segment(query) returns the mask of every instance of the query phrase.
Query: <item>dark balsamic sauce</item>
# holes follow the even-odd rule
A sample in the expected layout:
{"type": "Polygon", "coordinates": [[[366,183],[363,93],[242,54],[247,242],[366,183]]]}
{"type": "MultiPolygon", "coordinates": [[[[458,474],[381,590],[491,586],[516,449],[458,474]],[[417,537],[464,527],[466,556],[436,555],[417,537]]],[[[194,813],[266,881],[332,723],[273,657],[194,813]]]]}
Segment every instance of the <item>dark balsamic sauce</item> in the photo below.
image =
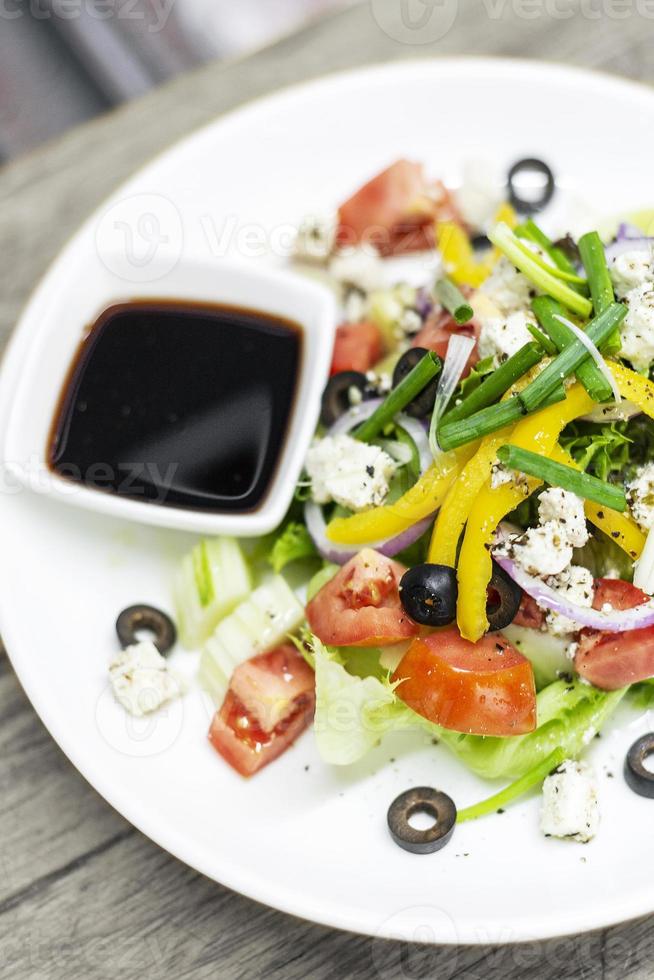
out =
{"type": "Polygon", "coordinates": [[[208,511],[246,512],[255,509],[266,496],[282,449],[295,397],[302,355],[302,334],[298,324],[251,310],[180,301],[150,300],[115,305],[104,311],[87,333],[70,368],[52,424],[48,447],[48,463],[54,472],[79,484],[140,500],[208,511]]]}

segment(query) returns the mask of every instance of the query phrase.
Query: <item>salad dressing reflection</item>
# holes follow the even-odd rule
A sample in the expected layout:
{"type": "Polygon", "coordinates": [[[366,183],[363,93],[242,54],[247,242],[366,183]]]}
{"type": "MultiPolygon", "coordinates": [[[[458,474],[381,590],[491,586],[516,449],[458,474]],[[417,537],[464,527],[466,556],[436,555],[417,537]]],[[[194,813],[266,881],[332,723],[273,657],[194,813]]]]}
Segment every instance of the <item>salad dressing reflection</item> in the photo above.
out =
{"type": "Polygon", "coordinates": [[[53,419],[48,448],[48,465],[58,475],[87,486],[131,498],[208,511],[250,512],[266,497],[284,443],[296,391],[302,354],[302,330],[296,323],[251,310],[183,301],[147,300],[114,305],[103,312],[83,340],[70,369],[53,419]]]}

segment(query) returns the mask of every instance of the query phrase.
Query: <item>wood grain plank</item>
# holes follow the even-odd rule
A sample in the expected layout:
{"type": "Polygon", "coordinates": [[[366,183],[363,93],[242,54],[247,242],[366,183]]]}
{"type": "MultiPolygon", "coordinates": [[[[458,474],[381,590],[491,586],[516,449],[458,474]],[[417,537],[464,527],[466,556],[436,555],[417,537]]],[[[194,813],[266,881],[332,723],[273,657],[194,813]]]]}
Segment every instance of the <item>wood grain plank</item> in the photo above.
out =
{"type": "MultiPolygon", "coordinates": [[[[5,656],[0,654],[0,972],[4,980],[124,978],[287,978],[358,977],[521,978],[650,978],[654,942],[650,919],[588,936],[518,947],[458,949],[413,947],[334,932],[267,910],[191,872],[131,829],[79,777],[45,732],[20,690],[5,656]]],[[[6,338],[33,286],[64,242],[94,207],[138,166],[183,135],[241,103],[295,81],[363,63],[459,53],[485,53],[544,58],[609,69],[635,78],[652,79],[652,24],[633,14],[622,20],[577,15],[564,21],[543,14],[519,16],[520,3],[459,2],[456,22],[444,37],[427,44],[398,42],[396,27],[379,27],[398,6],[396,0],[375,0],[321,21],[248,59],[226,65],[213,64],[79,130],[0,171],[0,247],[5,260],[0,268],[0,341],[6,338]]]]}

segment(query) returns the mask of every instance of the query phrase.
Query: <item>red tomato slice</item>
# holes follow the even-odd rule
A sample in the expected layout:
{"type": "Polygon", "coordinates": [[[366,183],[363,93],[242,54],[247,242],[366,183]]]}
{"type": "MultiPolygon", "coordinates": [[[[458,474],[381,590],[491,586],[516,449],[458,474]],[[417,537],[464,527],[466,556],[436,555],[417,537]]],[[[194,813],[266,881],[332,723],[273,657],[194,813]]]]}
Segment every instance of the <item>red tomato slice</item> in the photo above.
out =
{"type": "MultiPolygon", "coordinates": [[[[479,335],[479,326],[474,320],[462,327],[458,326],[455,321],[447,311],[440,311],[429,316],[422,329],[413,337],[412,346],[434,351],[444,360],[451,336],[455,333],[471,337],[477,340],[479,335]]],[[[462,376],[465,377],[479,360],[478,348],[476,344],[469,357],[462,376]]]]}
{"type": "Polygon", "coordinates": [[[424,176],[422,165],[406,160],[399,160],[370,180],[345,202],[340,206],[337,243],[342,246],[364,243],[374,244],[382,255],[400,254],[433,248],[435,241],[435,220],[463,222],[452,197],[440,181],[428,182],[424,176]]]}
{"type": "Polygon", "coordinates": [[[520,735],[534,730],[536,726],[536,695],[532,665],[500,634],[488,634],[476,643],[463,639],[455,627],[449,627],[423,638],[414,640],[393,675],[393,681],[400,681],[396,690],[399,697],[421,716],[448,729],[472,734],[502,736],[520,735]]]}
{"type": "MultiPolygon", "coordinates": [[[[619,633],[611,633],[587,629],[582,632],[579,639],[579,648],[575,657],[575,667],[578,673],[595,686],[607,690],[613,690],[654,676],[654,626],[641,629],[619,633]]],[[[595,582],[596,589],[593,605],[595,609],[601,609],[607,602],[615,610],[631,609],[647,601],[649,597],[630,583],[617,579],[600,579],[595,582]]]]}
{"type": "Polygon", "coordinates": [[[609,604],[614,610],[624,610],[633,608],[647,601],[649,597],[643,592],[632,584],[623,580],[617,579],[601,578],[595,580],[595,593],[593,603],[593,608],[600,611],[605,604],[609,604]]]}
{"type": "Polygon", "coordinates": [[[575,668],[580,675],[597,687],[607,690],[615,690],[632,683],[651,678],[654,674],[654,626],[642,629],[631,630],[620,633],[604,633],[597,631],[585,631],[581,634],[578,651],[575,657],[575,668]]]}
{"type": "Polygon", "coordinates": [[[519,609],[511,625],[515,625],[535,629],[540,629],[545,620],[545,611],[537,604],[536,600],[524,593],[523,594],[519,609]]]}
{"type": "Polygon", "coordinates": [[[380,329],[374,324],[367,321],[353,324],[342,324],[337,329],[332,359],[331,374],[349,370],[365,372],[371,368],[381,358],[383,351],[380,329]]]}
{"type": "Polygon", "coordinates": [[[412,637],[418,633],[419,627],[409,619],[402,607],[398,588],[400,579],[406,570],[404,566],[370,549],[364,549],[343,566],[331,581],[324,586],[307,606],[306,613],[308,622],[312,630],[324,644],[335,646],[377,646],[393,644],[412,637]]]}
{"type": "Polygon", "coordinates": [[[230,687],[221,708],[214,716],[209,733],[209,739],[212,745],[235,770],[244,776],[250,776],[282,754],[311,722],[315,705],[315,684],[313,672],[292,644],[285,644],[269,652],[256,656],[237,667],[230,682],[230,687]]]}
{"type": "Polygon", "coordinates": [[[340,244],[355,244],[369,239],[370,235],[381,230],[389,230],[409,212],[413,202],[420,198],[424,193],[426,185],[422,165],[408,160],[398,160],[365,184],[338,208],[339,226],[337,239],[340,244]]]}

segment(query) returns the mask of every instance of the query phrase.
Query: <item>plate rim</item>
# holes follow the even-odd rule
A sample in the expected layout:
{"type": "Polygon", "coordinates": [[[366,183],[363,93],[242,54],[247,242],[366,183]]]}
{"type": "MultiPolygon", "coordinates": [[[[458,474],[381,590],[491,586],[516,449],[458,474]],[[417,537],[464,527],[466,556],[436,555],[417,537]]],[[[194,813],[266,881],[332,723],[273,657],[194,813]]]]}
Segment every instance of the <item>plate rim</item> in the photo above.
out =
{"type": "MultiPolygon", "coordinates": [[[[8,397],[13,369],[30,334],[23,328],[27,318],[47,294],[52,279],[68,261],[100,215],[117,196],[126,195],[147,170],[205,137],[213,129],[224,127],[244,116],[266,111],[267,107],[319,90],[350,83],[353,79],[376,78],[397,74],[470,69],[546,77],[556,75],[564,79],[624,90],[654,103],[654,88],[645,82],[624,78],[605,71],[547,61],[505,57],[450,56],[442,57],[420,57],[339,70],[285,86],[242,103],[188,133],[143,163],[92,211],[59,250],[28,297],[3,352],[0,368],[0,427],[4,427],[7,415],[1,404],[8,397]]],[[[352,933],[406,941],[401,925],[392,925],[382,932],[373,915],[366,918],[361,909],[331,908],[329,913],[312,898],[301,897],[292,889],[287,892],[282,884],[253,875],[248,867],[224,861],[220,879],[205,870],[191,840],[168,828],[149,827],[149,817],[132,797],[126,799],[97,772],[86,774],[88,768],[57,718],[42,701],[38,685],[32,683],[28,661],[11,651],[20,649],[6,604],[5,590],[0,590],[0,621],[5,650],[23,690],[42,723],[79,774],[118,813],[154,843],[202,875],[258,903],[311,922],[352,933]]],[[[520,919],[509,945],[560,938],[621,924],[654,911],[654,899],[637,892],[610,908],[604,906],[592,915],[581,908],[564,932],[556,915],[539,916],[537,920],[520,919]]],[[[500,935],[506,924],[501,918],[466,921],[456,939],[436,935],[430,942],[440,945],[481,946],[492,944],[494,929],[500,935]]]]}

